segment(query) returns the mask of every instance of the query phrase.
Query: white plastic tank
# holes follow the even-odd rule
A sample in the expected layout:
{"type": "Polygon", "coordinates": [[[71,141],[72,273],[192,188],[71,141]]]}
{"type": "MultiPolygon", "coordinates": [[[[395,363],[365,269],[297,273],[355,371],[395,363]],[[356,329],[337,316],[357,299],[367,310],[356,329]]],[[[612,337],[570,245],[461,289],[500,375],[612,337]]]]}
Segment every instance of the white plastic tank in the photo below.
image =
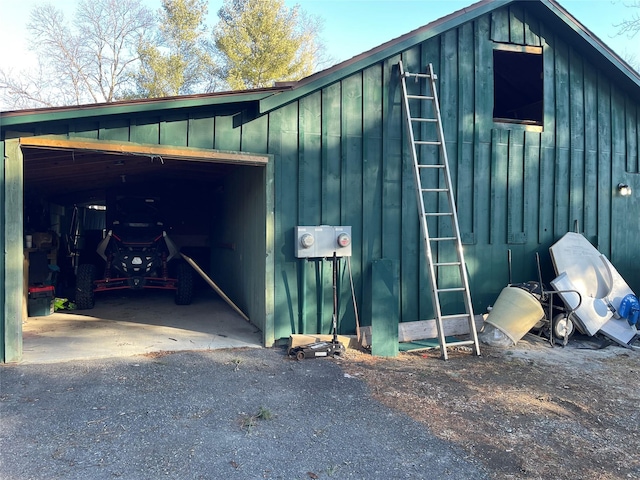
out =
{"type": "Polygon", "coordinates": [[[544,311],[539,301],[533,294],[526,290],[518,287],[508,286],[503,289],[494,304],[485,321],[501,331],[511,339],[514,344],[516,343],[544,317],[544,311]]]}

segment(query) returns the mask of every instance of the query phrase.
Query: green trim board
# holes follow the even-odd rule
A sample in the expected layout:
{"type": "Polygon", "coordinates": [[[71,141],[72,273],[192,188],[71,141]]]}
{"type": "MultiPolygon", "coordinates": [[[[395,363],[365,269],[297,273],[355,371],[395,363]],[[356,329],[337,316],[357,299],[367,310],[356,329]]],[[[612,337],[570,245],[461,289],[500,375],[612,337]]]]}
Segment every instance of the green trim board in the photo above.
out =
{"type": "Polygon", "coordinates": [[[267,347],[274,346],[276,341],[275,334],[275,250],[275,223],[274,219],[275,213],[275,200],[274,177],[275,168],[273,155],[269,155],[269,161],[266,166],[265,193],[265,202],[266,206],[265,219],[265,282],[265,314],[263,334],[263,345],[267,347]]]}
{"type": "Polygon", "coordinates": [[[3,307],[4,325],[4,362],[16,362],[22,359],[22,332],[24,289],[23,219],[23,156],[17,140],[10,140],[5,142],[4,171],[4,281],[4,303],[3,307]]]}
{"type": "MultiPolygon", "coordinates": [[[[5,154],[5,142],[0,140],[0,154],[3,160],[2,170],[0,168],[0,184],[2,187],[2,192],[0,195],[0,215],[4,218],[5,212],[5,165],[7,161],[5,154]]],[[[0,318],[0,362],[6,362],[5,351],[5,323],[4,319],[5,311],[5,306],[7,297],[4,294],[0,296],[0,312],[2,312],[2,318],[0,318]]],[[[4,252],[6,243],[5,230],[5,222],[3,218],[0,218],[0,252],[4,252]]],[[[6,276],[5,271],[5,266],[6,260],[5,255],[0,255],[0,285],[5,285],[5,280],[6,276]]]]}
{"type": "Polygon", "coordinates": [[[399,292],[399,264],[389,259],[381,259],[372,261],[372,280],[370,298],[372,303],[371,336],[372,356],[393,357],[398,356],[398,327],[400,315],[398,298],[399,292]]]}
{"type": "Polygon", "coordinates": [[[161,111],[170,111],[190,109],[201,109],[211,106],[239,103],[246,104],[243,108],[247,108],[247,104],[257,101],[290,88],[274,88],[261,91],[226,92],[191,96],[174,97],[162,99],[144,99],[140,100],[66,107],[56,107],[6,112],[2,112],[0,126],[5,127],[52,121],[63,121],[67,120],[115,115],[148,114],[156,114],[161,111]]]}

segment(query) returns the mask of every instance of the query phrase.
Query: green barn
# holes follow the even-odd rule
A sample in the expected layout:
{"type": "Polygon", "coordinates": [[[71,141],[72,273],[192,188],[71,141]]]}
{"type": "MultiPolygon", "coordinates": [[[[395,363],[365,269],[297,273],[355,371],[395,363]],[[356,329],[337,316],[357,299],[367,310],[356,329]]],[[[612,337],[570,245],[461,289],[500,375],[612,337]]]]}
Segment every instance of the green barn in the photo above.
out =
{"type": "MultiPolygon", "coordinates": [[[[437,75],[441,111],[475,313],[484,312],[508,281],[507,252],[512,251],[514,282],[537,279],[535,252],[540,253],[545,281],[552,278],[548,247],[568,231],[580,231],[612,261],[634,291],[640,291],[639,251],[640,169],[640,76],[555,1],[485,0],[453,13],[340,64],[296,82],[267,89],[0,113],[1,143],[5,166],[0,174],[0,241],[5,255],[0,256],[0,333],[0,358],[5,362],[21,361],[25,289],[23,257],[25,233],[47,229],[40,216],[59,226],[61,240],[79,212],[91,224],[94,206],[123,184],[166,198],[182,244],[261,331],[264,346],[273,346],[293,333],[329,333],[333,298],[331,262],[296,259],[294,230],[297,225],[351,225],[354,251],[350,264],[361,324],[411,322],[433,318],[420,232],[409,145],[404,128],[398,62],[417,73],[431,63],[437,75]],[[630,185],[631,196],[620,196],[618,184],[630,185]],[[378,295],[378,285],[387,284],[389,295],[378,295]]],[[[342,268],[339,285],[340,333],[354,333],[356,322],[346,268],[342,268]]]]}

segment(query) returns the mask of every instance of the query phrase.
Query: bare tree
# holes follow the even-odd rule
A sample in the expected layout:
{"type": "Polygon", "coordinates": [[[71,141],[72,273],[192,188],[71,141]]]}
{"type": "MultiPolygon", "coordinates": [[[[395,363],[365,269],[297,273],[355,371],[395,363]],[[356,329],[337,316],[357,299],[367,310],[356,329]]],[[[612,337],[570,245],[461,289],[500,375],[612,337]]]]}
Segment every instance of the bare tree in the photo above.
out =
{"type": "MultiPolygon", "coordinates": [[[[636,37],[640,31],[640,0],[637,0],[623,4],[628,8],[633,10],[629,16],[619,24],[613,25],[618,28],[617,35],[620,36],[625,36],[630,39],[632,39],[636,37]]],[[[623,57],[636,71],[640,72],[640,50],[637,49],[640,42],[636,42],[636,51],[627,52],[623,52],[623,57]]]]}
{"type": "Polygon", "coordinates": [[[632,12],[631,15],[620,23],[615,25],[618,29],[617,35],[626,35],[630,38],[634,38],[640,31],[640,0],[636,0],[636,1],[625,3],[625,6],[629,8],[636,9],[636,11],[632,12]]]}
{"type": "Polygon", "coordinates": [[[155,27],[154,15],[138,0],[81,0],[78,5],[73,26],[67,22],[62,11],[51,4],[45,4],[34,7],[27,27],[31,35],[29,48],[37,54],[38,64],[37,69],[18,72],[0,70],[0,93],[3,103],[13,108],[22,108],[108,102],[116,101],[127,88],[138,61],[138,45],[155,27]]]}

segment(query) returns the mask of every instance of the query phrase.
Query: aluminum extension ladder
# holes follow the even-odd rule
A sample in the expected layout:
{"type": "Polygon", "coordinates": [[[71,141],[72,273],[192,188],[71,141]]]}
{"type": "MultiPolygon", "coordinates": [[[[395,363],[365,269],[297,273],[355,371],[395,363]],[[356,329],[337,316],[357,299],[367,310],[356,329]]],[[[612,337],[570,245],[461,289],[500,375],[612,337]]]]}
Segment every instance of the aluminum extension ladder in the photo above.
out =
{"type": "Polygon", "coordinates": [[[439,343],[442,359],[447,360],[447,347],[472,345],[476,355],[480,352],[458,222],[436,88],[436,76],[433,71],[433,66],[429,63],[427,73],[405,73],[401,60],[399,66],[402,88],[402,97],[413,165],[421,227],[428,270],[439,343]],[[447,320],[459,320],[468,320],[470,340],[447,342],[443,325],[447,320]],[[459,305],[463,303],[466,310],[462,313],[442,315],[442,305],[459,305]],[[418,86],[414,87],[419,93],[408,93],[407,79],[414,79],[418,86]],[[418,117],[412,117],[411,108],[420,113],[418,117]],[[436,262],[433,256],[434,250],[438,256],[436,262]]]}

